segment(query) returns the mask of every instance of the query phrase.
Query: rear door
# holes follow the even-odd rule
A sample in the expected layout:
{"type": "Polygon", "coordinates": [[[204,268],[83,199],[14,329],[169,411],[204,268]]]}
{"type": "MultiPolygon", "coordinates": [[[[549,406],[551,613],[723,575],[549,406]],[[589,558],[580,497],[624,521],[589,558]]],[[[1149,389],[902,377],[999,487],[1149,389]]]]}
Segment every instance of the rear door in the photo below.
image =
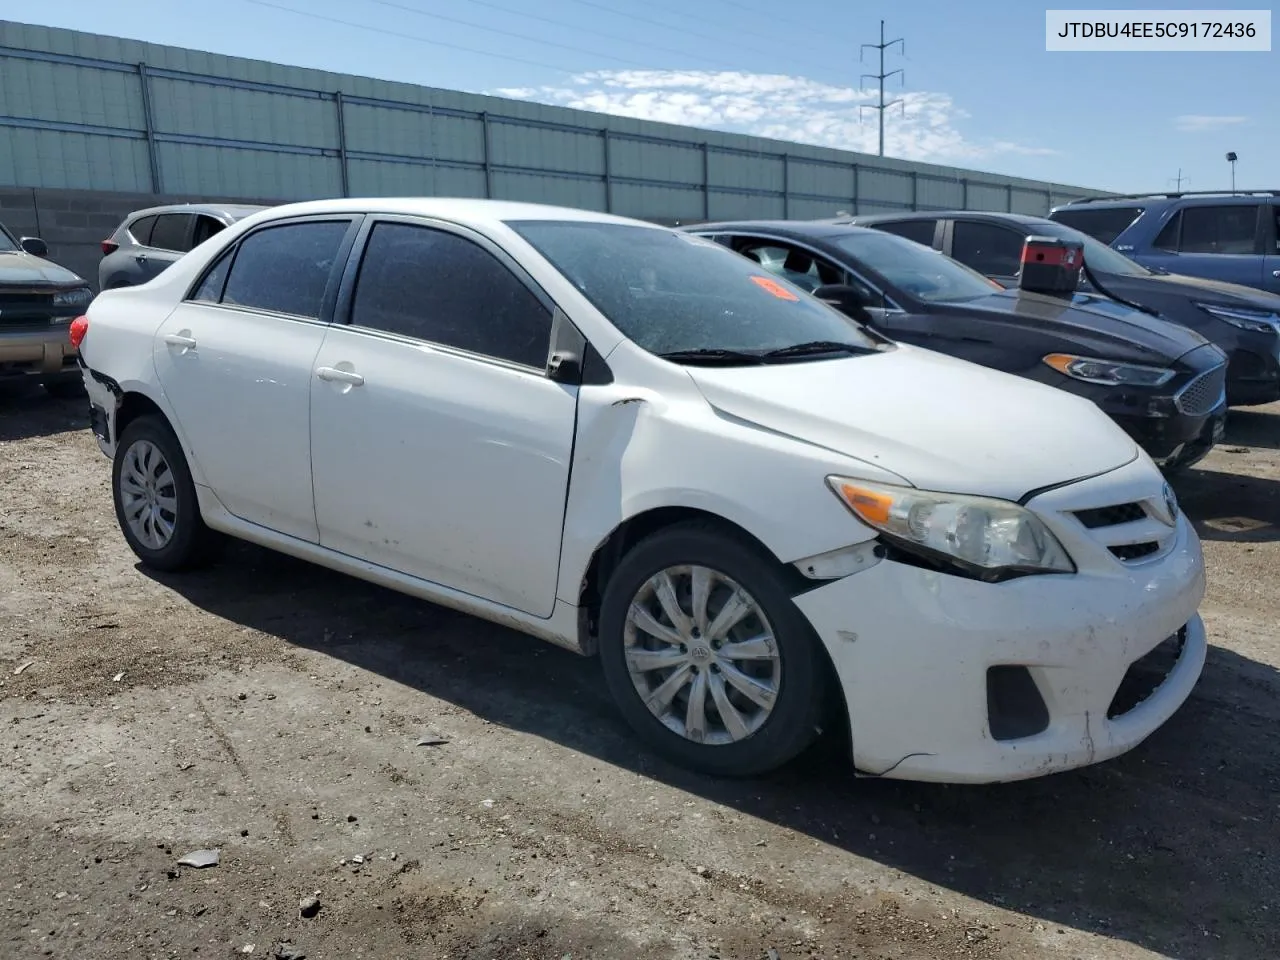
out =
{"type": "Polygon", "coordinates": [[[1000,224],[982,220],[955,219],[950,225],[945,252],[954,259],[1007,287],[1016,287],[1026,235],[1022,232],[1000,224]]]}
{"type": "Polygon", "coordinates": [[[153,353],[157,376],[204,480],[228,511],[240,519],[313,543],[318,539],[311,482],[310,394],[314,363],[327,329],[342,264],[354,238],[354,216],[308,218],[267,224],[247,234],[211,266],[190,296],[166,319],[157,332],[153,353]]]}
{"type": "Polygon", "coordinates": [[[1170,272],[1263,288],[1264,252],[1262,246],[1267,224],[1263,214],[1270,212],[1270,206],[1259,202],[1248,204],[1194,204],[1183,206],[1163,226],[1149,249],[1136,251],[1132,256],[1148,266],[1162,268],[1170,272]]]}
{"type": "Polygon", "coordinates": [[[412,218],[373,217],[362,235],[360,260],[348,267],[336,320],[313,364],[310,380],[314,491],[320,543],[339,552],[543,618],[553,613],[577,407],[577,386],[556,382],[547,373],[554,326],[569,322],[517,263],[492,241],[464,228],[412,218]]]}

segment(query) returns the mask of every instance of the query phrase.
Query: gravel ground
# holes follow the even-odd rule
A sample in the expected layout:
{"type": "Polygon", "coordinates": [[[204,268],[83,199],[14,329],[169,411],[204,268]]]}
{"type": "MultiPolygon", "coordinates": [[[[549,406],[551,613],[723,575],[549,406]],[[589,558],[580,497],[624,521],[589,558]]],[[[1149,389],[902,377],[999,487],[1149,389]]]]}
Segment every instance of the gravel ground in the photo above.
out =
{"type": "Polygon", "coordinates": [[[1226,443],[1176,485],[1205,542],[1211,587],[1203,610],[1213,644],[1204,677],[1182,712],[1139,749],[1106,765],[1023,784],[968,789],[853,779],[839,743],[827,743],[773,778],[721,783],[672,769],[641,749],[612,710],[595,664],[503,629],[241,544],[217,567],[194,576],[160,577],[140,570],[117,530],[110,505],[108,464],[96,450],[78,402],[55,402],[34,389],[0,390],[0,843],[0,957],[115,957],[624,958],[1101,958],[1259,958],[1280,956],[1280,698],[1280,590],[1280,406],[1233,413],[1226,443]],[[220,849],[220,864],[197,870],[176,861],[200,848],[220,849]],[[315,916],[300,916],[301,900],[319,899],[315,916]]]}

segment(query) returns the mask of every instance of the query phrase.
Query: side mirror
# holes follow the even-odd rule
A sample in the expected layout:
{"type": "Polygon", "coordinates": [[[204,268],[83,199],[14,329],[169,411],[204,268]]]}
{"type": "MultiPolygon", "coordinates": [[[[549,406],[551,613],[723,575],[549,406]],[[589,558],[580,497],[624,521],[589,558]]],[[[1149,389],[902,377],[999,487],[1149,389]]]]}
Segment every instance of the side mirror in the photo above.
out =
{"type": "Polygon", "coordinates": [[[556,352],[551,356],[548,367],[548,376],[553,382],[565,384],[577,384],[581,382],[582,376],[582,363],[577,355],[567,352],[556,352]]]}
{"type": "Polygon", "coordinates": [[[20,239],[20,245],[25,252],[37,257],[44,258],[48,256],[49,251],[46,242],[39,238],[35,237],[24,237],[20,239]]]}
{"type": "Polygon", "coordinates": [[[861,323],[869,323],[871,318],[866,309],[869,306],[861,290],[853,286],[840,284],[829,284],[818,287],[810,294],[861,323]]]}

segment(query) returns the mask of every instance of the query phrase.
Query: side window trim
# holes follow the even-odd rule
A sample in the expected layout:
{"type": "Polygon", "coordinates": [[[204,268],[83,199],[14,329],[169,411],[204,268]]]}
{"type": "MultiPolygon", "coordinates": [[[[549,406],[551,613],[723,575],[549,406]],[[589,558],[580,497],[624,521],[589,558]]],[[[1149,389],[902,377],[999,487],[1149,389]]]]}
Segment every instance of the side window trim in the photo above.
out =
{"type": "Polygon", "coordinates": [[[257,226],[235,239],[208,262],[185,293],[182,303],[198,303],[203,306],[273,317],[301,323],[328,325],[334,322],[334,309],[337,302],[340,284],[357,235],[363,226],[366,215],[357,213],[319,214],[268,221],[257,226]],[[313,318],[242,305],[230,305],[222,302],[226,287],[245,240],[264,230],[278,227],[316,222],[336,222],[347,221],[349,225],[336,253],[321,303],[319,317],[313,318]],[[193,297],[209,274],[229,255],[230,262],[216,301],[194,301],[193,297]],[[343,271],[337,268],[343,264],[343,271]]]}
{"type": "Polygon", "coordinates": [[[550,378],[550,358],[557,348],[559,318],[573,327],[577,339],[587,342],[585,336],[553,299],[513,257],[492,240],[482,234],[450,221],[408,214],[373,214],[368,215],[355,235],[336,290],[331,323],[341,325],[359,334],[416,346],[425,345],[434,351],[550,378]],[[551,325],[547,354],[541,368],[439,342],[357,325],[351,323],[355,291],[361,267],[373,228],[380,223],[395,223],[441,231],[471,242],[492,255],[522,284],[548,313],[551,325]]]}

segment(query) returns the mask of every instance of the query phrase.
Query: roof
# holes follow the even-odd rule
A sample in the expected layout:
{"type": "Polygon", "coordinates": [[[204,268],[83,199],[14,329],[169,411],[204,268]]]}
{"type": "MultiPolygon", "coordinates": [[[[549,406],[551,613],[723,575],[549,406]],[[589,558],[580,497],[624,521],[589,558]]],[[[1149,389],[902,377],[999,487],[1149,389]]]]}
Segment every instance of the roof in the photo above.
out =
{"type": "Polygon", "coordinates": [[[224,204],[213,202],[198,202],[194,203],[160,205],[133,211],[130,216],[152,215],[164,213],[223,214],[228,215],[234,219],[242,219],[269,207],[262,205],[236,204],[224,204]]]}
{"type": "Polygon", "coordinates": [[[906,212],[900,214],[881,214],[855,217],[855,223],[868,225],[901,221],[946,218],[960,218],[1012,222],[1027,224],[1042,223],[1048,221],[1047,217],[1036,216],[999,211],[963,210],[934,210],[930,211],[906,212]]]}
{"type": "Polygon", "coordinates": [[[815,237],[837,236],[855,232],[861,232],[867,229],[860,226],[826,221],[771,220],[741,220],[739,221],[716,221],[693,224],[683,228],[688,231],[711,232],[718,230],[736,230],[769,231],[815,237]]]}
{"type": "Polygon", "coordinates": [[[373,212],[403,214],[437,218],[464,223],[493,224],[510,221],[547,220],[612,223],[663,229],[655,224],[596,211],[542,204],[473,198],[405,197],[371,197],[331,199],[291,203],[270,208],[273,216],[303,216],[321,214],[373,212]]]}

